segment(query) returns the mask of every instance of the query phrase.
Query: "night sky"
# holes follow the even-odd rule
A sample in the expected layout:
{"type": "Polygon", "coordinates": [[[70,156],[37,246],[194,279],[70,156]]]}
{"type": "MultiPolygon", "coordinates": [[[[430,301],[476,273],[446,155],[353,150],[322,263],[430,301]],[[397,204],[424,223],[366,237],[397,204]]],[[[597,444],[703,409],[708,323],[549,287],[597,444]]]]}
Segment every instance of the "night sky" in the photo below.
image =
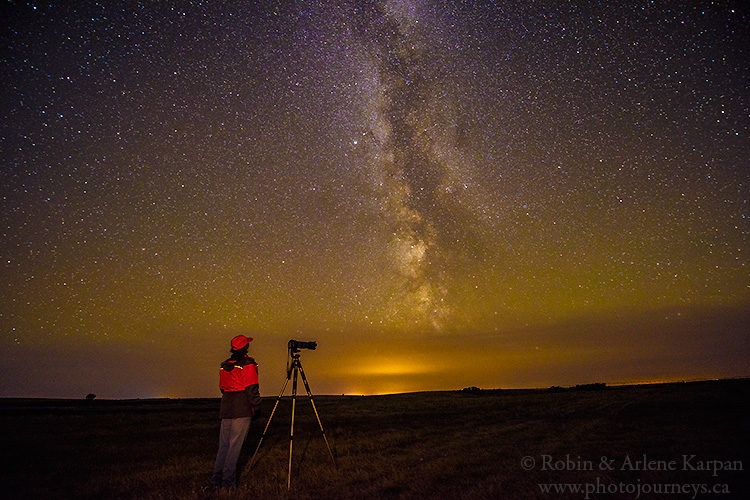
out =
{"type": "Polygon", "coordinates": [[[318,340],[318,350],[302,352],[313,393],[378,393],[482,387],[541,387],[596,382],[615,383],[750,376],[750,280],[748,276],[749,41],[748,12],[737,2],[454,2],[406,0],[307,2],[4,2],[2,8],[1,183],[0,396],[97,397],[217,397],[218,365],[227,356],[230,338],[240,332],[255,338],[251,353],[259,361],[263,396],[275,396],[283,384],[287,339],[318,340]]]}

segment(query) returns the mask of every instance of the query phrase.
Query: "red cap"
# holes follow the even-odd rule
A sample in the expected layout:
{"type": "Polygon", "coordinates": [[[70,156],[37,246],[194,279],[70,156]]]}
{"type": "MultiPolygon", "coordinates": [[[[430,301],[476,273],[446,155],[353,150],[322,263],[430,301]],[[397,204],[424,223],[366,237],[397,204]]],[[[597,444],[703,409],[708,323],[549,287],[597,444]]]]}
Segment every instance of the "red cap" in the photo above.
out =
{"type": "Polygon", "coordinates": [[[243,335],[237,335],[232,339],[231,344],[231,348],[234,350],[238,350],[243,348],[248,345],[249,342],[253,340],[253,338],[250,338],[243,335]]]}

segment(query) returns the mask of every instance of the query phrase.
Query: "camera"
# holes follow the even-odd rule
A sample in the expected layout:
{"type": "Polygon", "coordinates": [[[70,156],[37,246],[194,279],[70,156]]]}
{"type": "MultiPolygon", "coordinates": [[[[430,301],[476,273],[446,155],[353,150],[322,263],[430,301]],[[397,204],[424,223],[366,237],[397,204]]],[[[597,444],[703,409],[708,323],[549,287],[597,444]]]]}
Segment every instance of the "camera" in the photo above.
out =
{"type": "Polygon", "coordinates": [[[305,341],[289,340],[288,345],[289,352],[293,354],[299,352],[300,349],[304,349],[315,350],[317,346],[317,342],[313,341],[305,341]]]}

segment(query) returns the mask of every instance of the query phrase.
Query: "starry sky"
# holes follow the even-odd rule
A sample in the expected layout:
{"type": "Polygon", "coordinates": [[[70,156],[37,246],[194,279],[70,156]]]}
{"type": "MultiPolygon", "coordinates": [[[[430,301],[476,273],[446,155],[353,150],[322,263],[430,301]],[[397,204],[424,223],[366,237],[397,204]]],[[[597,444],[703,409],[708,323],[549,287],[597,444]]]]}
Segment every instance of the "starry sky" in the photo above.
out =
{"type": "Polygon", "coordinates": [[[236,333],[252,336],[264,396],[276,395],[284,382],[287,339],[318,340],[318,350],[302,352],[312,392],[362,394],[483,387],[541,387],[596,382],[617,383],[750,376],[748,245],[748,66],[750,46],[747,10],[737,2],[629,1],[625,2],[345,0],[280,2],[4,2],[2,9],[1,175],[0,396],[79,397],[217,397],[218,366],[236,333]]]}

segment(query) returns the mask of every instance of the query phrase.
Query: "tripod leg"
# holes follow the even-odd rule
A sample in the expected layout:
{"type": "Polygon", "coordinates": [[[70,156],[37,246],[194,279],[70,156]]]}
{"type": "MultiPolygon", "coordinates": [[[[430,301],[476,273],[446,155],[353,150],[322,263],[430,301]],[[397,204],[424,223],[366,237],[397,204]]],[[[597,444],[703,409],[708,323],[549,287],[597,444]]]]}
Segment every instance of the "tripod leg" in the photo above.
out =
{"type": "Polygon", "coordinates": [[[316,417],[326,445],[332,460],[334,467],[336,467],[335,459],[328,441],[318,413],[316,408],[310,388],[303,368],[300,361],[299,368],[306,390],[314,411],[316,417]]]}
{"type": "Polygon", "coordinates": [[[258,453],[264,438],[270,425],[272,419],[280,401],[287,386],[289,381],[289,377],[288,376],[277,398],[273,408],[255,451],[248,465],[248,469],[252,468],[252,466],[258,453]]]}
{"type": "Polygon", "coordinates": [[[289,453],[288,468],[288,480],[287,485],[289,491],[291,484],[292,460],[293,441],[294,425],[295,409],[297,389],[297,379],[298,373],[297,362],[296,360],[293,369],[292,401],[292,412],[291,417],[290,438],[289,453]]]}

